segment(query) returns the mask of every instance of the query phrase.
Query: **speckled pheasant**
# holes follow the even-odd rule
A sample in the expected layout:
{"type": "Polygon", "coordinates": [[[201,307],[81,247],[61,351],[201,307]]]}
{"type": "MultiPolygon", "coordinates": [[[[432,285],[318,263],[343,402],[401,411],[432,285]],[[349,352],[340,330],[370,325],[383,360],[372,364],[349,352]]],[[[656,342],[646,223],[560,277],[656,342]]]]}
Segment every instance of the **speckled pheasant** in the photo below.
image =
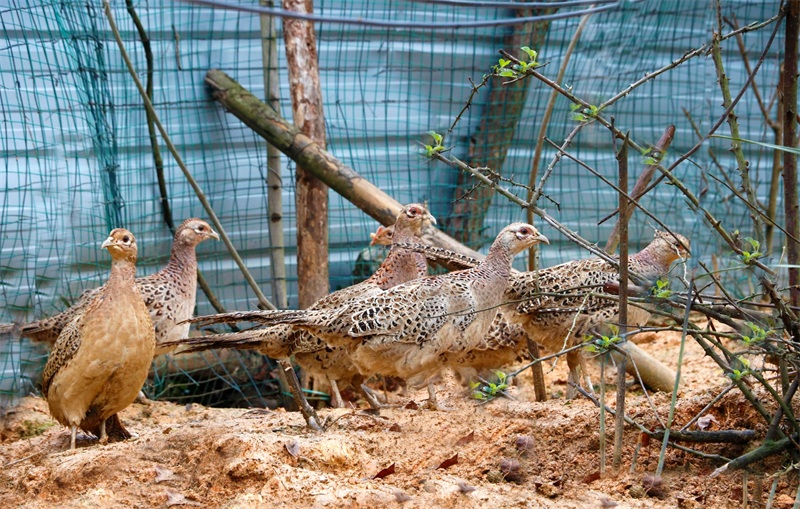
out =
{"type": "MultiPolygon", "coordinates": [[[[351,359],[363,375],[379,374],[404,378],[413,386],[428,386],[432,406],[437,407],[433,382],[441,367],[437,357],[444,352],[469,351],[480,341],[494,319],[506,289],[514,255],[537,243],[548,241],[532,225],[515,223],[503,229],[495,240],[485,260],[477,267],[457,272],[417,279],[336,307],[299,311],[254,312],[238,318],[270,323],[287,323],[312,332],[332,346],[348,346],[351,350],[351,359]]],[[[398,231],[393,235],[397,243],[398,231]]]]}
{"type": "MultiPolygon", "coordinates": [[[[522,326],[531,337],[552,352],[557,352],[580,343],[584,334],[603,325],[618,322],[618,306],[616,301],[601,297],[604,283],[619,280],[619,271],[612,265],[598,257],[569,262],[533,272],[512,273],[506,299],[518,303],[505,308],[504,313],[511,323],[522,326]]],[[[686,259],[689,255],[689,241],[685,237],[656,230],[654,240],[644,249],[629,257],[629,270],[653,282],[668,273],[671,265],[676,259],[686,259]]],[[[405,247],[416,249],[435,259],[439,258],[457,262],[465,266],[473,265],[476,260],[438,248],[420,245],[414,246],[403,243],[405,247]]],[[[581,378],[581,372],[586,373],[583,356],[578,349],[567,353],[567,361],[570,371],[569,380],[578,383],[581,378]]],[[[628,324],[637,326],[644,325],[649,318],[649,312],[631,304],[628,308],[628,324]]],[[[586,378],[585,382],[590,389],[590,381],[586,378]]],[[[574,395],[571,387],[567,394],[574,395]]]]}
{"type": "MultiPolygon", "coordinates": [[[[481,339],[480,343],[472,349],[465,352],[445,352],[440,355],[441,364],[453,368],[465,383],[476,379],[478,375],[487,376],[487,371],[499,368],[530,357],[528,353],[528,336],[522,326],[509,323],[504,313],[499,311],[488,331],[481,339]]],[[[436,262],[443,263],[463,269],[477,266],[480,262],[476,259],[431,246],[431,259],[436,262]],[[435,252],[439,256],[432,256],[435,252]]],[[[385,227],[381,226],[375,232],[370,234],[372,244],[383,245],[391,245],[393,237],[393,226],[385,227]]]]}
{"type": "MultiPolygon", "coordinates": [[[[270,327],[239,332],[197,337],[177,342],[185,346],[180,351],[200,351],[215,348],[226,348],[255,349],[271,358],[279,358],[293,356],[300,366],[315,376],[326,376],[331,384],[334,406],[342,406],[342,401],[338,389],[338,382],[348,383],[357,388],[361,387],[363,378],[349,359],[348,349],[344,346],[330,346],[324,341],[308,331],[295,329],[288,325],[277,325],[270,327]]],[[[424,255],[409,250],[392,248],[378,270],[367,280],[329,295],[318,301],[309,309],[313,310],[338,308],[350,302],[410,280],[426,275],[426,259],[424,255]]],[[[404,242],[416,240],[427,222],[437,222],[422,204],[409,204],[402,209],[396,220],[397,239],[404,242]]],[[[230,321],[246,321],[251,311],[201,317],[196,320],[206,324],[230,321]]],[[[378,405],[367,391],[365,395],[372,406],[378,405]]]]}
{"type": "MultiPolygon", "coordinates": [[[[218,234],[204,221],[193,217],[183,222],[175,232],[170,259],[166,266],[154,274],[136,279],[136,283],[150,312],[155,328],[157,346],[155,351],[156,355],[170,351],[169,347],[161,346],[165,342],[186,337],[190,324],[178,324],[192,316],[195,305],[197,281],[197,261],[195,247],[208,238],[219,239],[218,234]]],[[[68,309],[54,316],[19,326],[21,336],[28,337],[37,342],[45,342],[52,345],[61,332],[87,304],[95,299],[99,289],[86,290],[77,301],[68,309]]]]}
{"type": "Polygon", "coordinates": [[[54,419],[71,428],[70,448],[75,449],[77,428],[93,432],[99,428],[99,439],[106,440],[106,420],[132,403],[138,394],[147,376],[155,347],[154,326],[134,280],[137,249],[135,238],[128,230],[116,228],[101,246],[108,249],[112,258],[111,272],[108,280],[70,321],[57,338],[43,373],[42,390],[54,419]]]}

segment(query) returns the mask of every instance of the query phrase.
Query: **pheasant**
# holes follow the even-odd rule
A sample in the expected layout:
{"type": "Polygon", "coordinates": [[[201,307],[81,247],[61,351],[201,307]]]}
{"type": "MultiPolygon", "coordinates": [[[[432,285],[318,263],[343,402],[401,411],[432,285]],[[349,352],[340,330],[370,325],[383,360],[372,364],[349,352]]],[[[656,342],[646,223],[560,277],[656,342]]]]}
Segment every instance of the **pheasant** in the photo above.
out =
{"type": "MultiPolygon", "coordinates": [[[[606,324],[618,322],[618,303],[603,297],[603,284],[618,281],[619,271],[613,265],[599,258],[590,258],[570,262],[536,271],[515,273],[511,276],[506,298],[509,302],[518,302],[504,308],[503,313],[513,325],[522,326],[531,337],[550,351],[557,352],[581,343],[583,335],[606,324]]],[[[689,257],[689,241],[681,235],[656,230],[653,241],[641,251],[629,257],[629,270],[649,281],[654,281],[668,273],[672,262],[689,257]]],[[[403,243],[403,247],[425,252],[427,256],[466,266],[472,266],[478,261],[440,248],[422,245],[413,246],[403,243]]],[[[572,350],[566,354],[570,381],[578,384],[582,373],[586,374],[584,358],[579,350],[572,350]]],[[[628,324],[638,326],[644,325],[651,314],[644,309],[630,305],[628,309],[628,324]]],[[[574,390],[570,387],[568,397],[574,396],[574,390]]],[[[592,384],[587,377],[585,382],[590,389],[592,384]]],[[[497,342],[497,348],[509,348],[497,342]]],[[[495,350],[487,343],[488,350],[495,350]]]]}
{"type": "MultiPolygon", "coordinates": [[[[163,346],[165,342],[186,337],[190,325],[180,323],[192,316],[195,305],[197,281],[197,261],[195,247],[200,243],[210,238],[218,240],[219,236],[204,220],[192,218],[184,221],[175,232],[170,259],[166,266],[154,274],[136,279],[136,283],[149,310],[155,327],[156,343],[155,355],[168,352],[172,349],[163,346]]],[[[52,345],[61,332],[98,294],[99,288],[85,291],[70,308],[54,316],[19,326],[19,332],[22,337],[28,337],[35,342],[44,342],[52,345]]]]}
{"type": "MultiPolygon", "coordinates": [[[[211,238],[218,240],[219,236],[206,221],[196,218],[191,218],[184,221],[176,230],[172,246],[170,259],[166,266],[154,274],[136,279],[135,281],[148,309],[155,328],[156,345],[154,356],[171,351],[174,347],[165,346],[166,342],[186,337],[190,326],[181,322],[191,317],[195,306],[197,281],[197,261],[195,248],[200,243],[211,238]]],[[[19,326],[19,334],[23,337],[29,337],[35,342],[44,342],[52,346],[64,328],[92,302],[97,298],[101,288],[96,288],[84,292],[70,308],[54,316],[19,326]]],[[[113,416],[107,423],[107,430],[111,440],[120,440],[130,438],[131,434],[126,430],[117,417],[113,416]]]]}
{"type": "MultiPolygon", "coordinates": [[[[437,357],[444,352],[465,352],[472,349],[489,328],[503,299],[511,269],[512,258],[518,253],[539,242],[549,242],[532,225],[515,223],[503,229],[493,243],[485,260],[477,267],[462,271],[416,279],[338,306],[298,311],[268,311],[232,314],[236,319],[258,321],[264,323],[286,323],[311,332],[333,346],[348,346],[354,364],[363,375],[379,374],[404,378],[414,387],[428,386],[431,406],[438,408],[433,380],[441,368],[437,357]]],[[[398,242],[398,230],[393,239],[398,242]]]]}
{"type": "MultiPolygon", "coordinates": [[[[520,301],[511,317],[512,322],[522,325],[531,336],[550,351],[558,351],[580,344],[584,335],[606,324],[618,323],[619,317],[619,307],[617,301],[603,298],[603,285],[608,282],[616,282],[619,278],[618,269],[599,257],[570,262],[533,272],[520,273],[511,281],[508,294],[510,300],[520,301]],[[551,294],[560,292],[563,296],[551,294]]],[[[643,249],[629,257],[628,267],[630,271],[652,282],[667,274],[673,261],[689,257],[689,240],[680,235],[656,230],[653,241],[643,249]]],[[[569,381],[579,384],[583,372],[586,387],[591,389],[591,383],[586,372],[584,357],[578,349],[567,352],[567,362],[569,369],[569,381]]],[[[628,324],[632,326],[644,326],[651,315],[647,310],[631,305],[628,309],[628,324]]],[[[571,386],[567,397],[575,396],[571,386]]]]}
{"type": "Polygon", "coordinates": [[[92,432],[98,428],[101,441],[107,440],[106,421],[133,402],[146,379],[155,348],[155,335],[152,321],[134,280],[137,249],[135,238],[128,230],[116,228],[100,247],[109,249],[112,259],[111,273],[108,280],[62,330],[54,344],[43,374],[42,391],[53,417],[62,424],[71,428],[70,449],[75,449],[77,428],[92,432]]]}
{"type": "MultiPolygon", "coordinates": [[[[313,375],[327,377],[331,385],[334,406],[343,406],[338,387],[340,381],[358,388],[362,386],[363,378],[350,360],[347,348],[342,346],[332,347],[309,331],[295,329],[288,325],[276,325],[270,327],[239,332],[197,337],[170,343],[171,345],[182,344],[181,352],[191,352],[217,348],[255,349],[272,358],[294,357],[299,365],[313,375]]],[[[401,283],[426,275],[426,259],[424,255],[403,249],[392,249],[377,271],[367,280],[328,295],[308,309],[328,309],[342,306],[353,300],[375,293],[401,283]]],[[[435,224],[436,220],[422,204],[409,204],[402,209],[396,220],[397,237],[398,241],[412,241],[419,237],[425,224],[429,222],[435,224]]],[[[224,314],[197,318],[207,324],[228,321],[239,321],[227,319],[232,314],[224,314]]],[[[371,406],[380,406],[364,386],[365,395],[371,406]]]]}
{"type": "MultiPolygon", "coordinates": [[[[523,359],[528,359],[528,335],[520,325],[509,323],[506,316],[501,310],[497,314],[487,333],[476,347],[466,352],[446,352],[440,355],[440,362],[454,369],[464,383],[477,378],[478,374],[485,375],[486,371],[502,367],[523,359]]],[[[442,254],[438,256],[431,256],[432,261],[438,262],[463,269],[477,266],[480,262],[473,258],[449,251],[441,250],[442,254]]],[[[391,245],[393,236],[393,226],[386,227],[380,226],[371,236],[371,244],[382,245],[391,245]]],[[[430,250],[437,251],[441,249],[431,246],[430,250]]]]}

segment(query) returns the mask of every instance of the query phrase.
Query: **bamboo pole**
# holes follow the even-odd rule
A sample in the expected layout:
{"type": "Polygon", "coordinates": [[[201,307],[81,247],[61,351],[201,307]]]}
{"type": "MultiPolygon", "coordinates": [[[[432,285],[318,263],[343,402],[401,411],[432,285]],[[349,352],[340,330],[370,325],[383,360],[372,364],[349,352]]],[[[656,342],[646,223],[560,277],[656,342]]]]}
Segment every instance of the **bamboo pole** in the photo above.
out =
{"type": "MultiPolygon", "coordinates": [[[[798,86],[797,80],[798,70],[798,36],[800,36],[800,0],[789,0],[786,18],[785,51],[783,85],[782,89],[784,118],[783,119],[783,146],[791,148],[797,147],[797,124],[798,110],[797,106],[798,86]]],[[[795,238],[800,237],[800,211],[798,207],[797,155],[789,151],[783,151],[784,208],[787,232],[795,238]]],[[[800,260],[800,243],[786,238],[787,263],[796,267],[789,268],[790,302],[791,306],[800,306],[800,271],[796,266],[800,260]]],[[[794,341],[800,341],[796,336],[794,341]]]]}
{"type": "MultiPolygon", "coordinates": [[[[270,248],[270,262],[272,274],[273,303],[279,308],[288,308],[288,300],[287,296],[283,225],[281,164],[280,151],[267,142],[267,211],[269,228],[270,248]]],[[[263,72],[266,101],[276,111],[280,112],[280,87],[278,67],[278,51],[276,27],[274,17],[261,15],[260,20],[261,27],[263,72]]],[[[261,5],[267,7],[274,7],[274,0],[261,0],[261,5]]]]}

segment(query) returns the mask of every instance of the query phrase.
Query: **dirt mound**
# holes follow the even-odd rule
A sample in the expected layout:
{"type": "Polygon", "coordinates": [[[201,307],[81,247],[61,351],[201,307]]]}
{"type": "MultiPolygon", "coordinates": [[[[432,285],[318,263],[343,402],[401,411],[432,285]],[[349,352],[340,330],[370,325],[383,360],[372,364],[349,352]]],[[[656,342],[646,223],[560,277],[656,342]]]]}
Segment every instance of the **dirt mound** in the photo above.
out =
{"type": "MultiPolygon", "coordinates": [[[[599,474],[599,409],[588,400],[534,402],[527,375],[510,391],[516,400],[498,399],[483,405],[469,399],[456,380],[446,380],[440,398],[455,409],[441,413],[405,404],[409,398],[392,397],[402,406],[382,410],[380,416],[342,409],[320,411],[329,424],[325,433],[308,432],[299,413],[181,406],[162,402],[131,406],[121,416],[138,438],[101,446],[93,438],[79,435],[79,449],[68,452],[69,431],[49,418],[45,401],[30,396],[8,414],[0,435],[0,496],[4,507],[156,507],[183,506],[244,508],[251,507],[420,507],[614,507],[740,507],[743,495],[741,473],[711,480],[707,475],[722,463],[669,449],[663,479],[650,478],[657,465],[660,443],[654,440],[642,442],[634,473],[628,472],[641,432],[626,426],[622,473],[599,474]]],[[[688,345],[676,422],[681,426],[726,385],[726,381],[698,348],[688,345]]],[[[722,429],[756,429],[762,437],[764,426],[735,391],[731,391],[711,411],[711,426],[722,429]]],[[[627,413],[648,426],[658,426],[652,409],[640,390],[631,391],[627,413]]],[[[663,333],[645,346],[672,366],[679,338],[663,333]]],[[[565,390],[566,371],[563,362],[547,374],[548,388],[556,394],[565,390]]],[[[707,453],[732,458],[742,453],[746,446],[714,444],[697,447],[707,453]]],[[[765,500],[771,482],[751,474],[748,487],[749,498],[765,500]]],[[[662,418],[666,418],[670,396],[660,393],[650,397],[662,418]]],[[[792,504],[794,493],[782,479],[775,502],[792,504]]],[[[607,416],[608,444],[612,444],[612,416],[607,416]]],[[[424,392],[410,394],[421,407],[424,392]]],[[[609,389],[608,404],[613,407],[613,389],[609,389]]]]}

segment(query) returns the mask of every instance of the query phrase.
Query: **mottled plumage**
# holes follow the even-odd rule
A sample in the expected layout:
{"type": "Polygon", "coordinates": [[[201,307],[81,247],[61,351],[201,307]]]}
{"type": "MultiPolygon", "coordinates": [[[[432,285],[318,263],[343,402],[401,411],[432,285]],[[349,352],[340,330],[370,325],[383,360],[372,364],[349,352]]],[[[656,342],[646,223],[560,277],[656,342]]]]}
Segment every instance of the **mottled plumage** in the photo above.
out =
{"type": "Polygon", "coordinates": [[[238,319],[249,319],[262,322],[287,323],[311,332],[333,346],[345,346],[351,349],[351,359],[363,375],[379,374],[403,378],[415,386],[428,385],[435,406],[435,394],[430,384],[441,368],[436,359],[444,352],[467,352],[479,342],[491,324],[503,299],[514,255],[539,242],[548,240],[533,227],[523,223],[515,223],[502,230],[493,244],[486,259],[478,267],[448,274],[421,278],[352,300],[343,305],[298,311],[263,312],[238,315],[238,319]]]}
{"type": "Polygon", "coordinates": [[[106,420],[133,402],[147,377],[155,346],[154,328],[147,309],[134,282],[137,247],[133,235],[127,230],[119,228],[112,231],[101,247],[108,248],[112,258],[111,272],[108,280],[64,328],[54,344],[43,374],[42,389],[51,413],[55,419],[72,430],[70,448],[74,448],[77,428],[92,432],[98,429],[101,440],[106,438],[106,420]]]}
{"type": "MultiPolygon", "coordinates": [[[[532,272],[516,272],[511,275],[506,300],[516,303],[505,307],[503,313],[513,325],[521,326],[536,341],[552,352],[557,352],[580,343],[583,335],[606,324],[618,322],[618,305],[617,300],[602,298],[604,283],[619,281],[619,270],[599,257],[569,262],[532,272]]],[[[654,240],[645,248],[629,257],[629,270],[652,282],[668,273],[673,261],[688,257],[689,240],[682,236],[656,230],[654,240]]],[[[435,247],[402,243],[404,247],[422,252],[434,260],[472,266],[478,261],[465,256],[435,247]]],[[[584,362],[581,351],[567,352],[567,362],[570,369],[570,380],[578,383],[584,362]]],[[[644,325],[649,318],[649,313],[641,308],[628,305],[628,324],[637,326],[644,325]]],[[[485,342],[482,355],[486,356],[495,347],[505,349],[501,342],[485,342]]],[[[523,344],[517,344],[516,352],[522,351],[523,344]]],[[[494,331],[489,337],[500,335],[500,331],[494,331]]],[[[512,352],[506,352],[506,358],[512,358],[512,352]]]]}
{"type": "MultiPolygon", "coordinates": [[[[550,351],[557,352],[580,343],[584,335],[604,325],[617,323],[619,319],[618,301],[602,297],[604,283],[619,281],[619,270],[611,264],[599,258],[589,258],[570,262],[537,271],[517,274],[510,283],[508,294],[509,300],[520,301],[514,308],[516,312],[509,315],[512,322],[521,325],[538,342],[550,351]]],[[[682,236],[656,230],[654,240],[642,250],[629,257],[628,269],[653,283],[668,272],[673,261],[688,257],[689,241],[682,236]]],[[[578,350],[567,353],[570,381],[580,383],[581,371],[585,374],[583,354],[578,350]]],[[[645,325],[651,314],[640,307],[628,305],[628,324],[632,326],[645,325]]],[[[591,383],[586,379],[588,389],[591,383]]]]}
{"type": "MultiPolygon", "coordinates": [[[[215,348],[254,349],[272,358],[294,357],[298,364],[314,376],[326,376],[332,385],[334,404],[341,404],[338,388],[339,382],[359,388],[364,379],[350,361],[347,346],[330,346],[319,337],[306,330],[299,330],[287,325],[277,325],[269,327],[239,332],[198,337],[178,342],[183,345],[182,351],[194,352],[215,348]]],[[[311,306],[309,310],[323,310],[339,308],[352,301],[425,275],[426,271],[425,256],[412,251],[392,248],[377,271],[367,280],[324,297],[311,306]]],[[[422,204],[409,204],[402,209],[396,220],[397,238],[402,241],[412,241],[419,237],[426,222],[435,220],[422,204]]],[[[252,316],[260,312],[243,312],[200,317],[196,320],[206,324],[230,321],[258,321],[252,316]]]]}

